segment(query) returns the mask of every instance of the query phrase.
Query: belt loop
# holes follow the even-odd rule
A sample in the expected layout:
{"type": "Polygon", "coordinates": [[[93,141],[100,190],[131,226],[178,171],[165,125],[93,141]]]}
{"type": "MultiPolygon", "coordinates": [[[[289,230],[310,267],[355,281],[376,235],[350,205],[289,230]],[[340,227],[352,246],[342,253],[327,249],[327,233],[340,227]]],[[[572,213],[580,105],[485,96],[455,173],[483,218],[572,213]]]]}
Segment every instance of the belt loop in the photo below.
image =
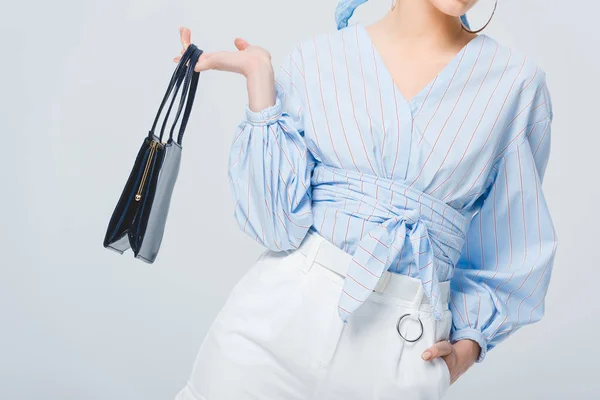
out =
{"type": "Polygon", "coordinates": [[[449,309],[450,295],[450,281],[444,281],[440,283],[440,286],[443,303],[444,301],[445,309],[449,309]]]}
{"type": "Polygon", "coordinates": [[[417,291],[414,298],[412,308],[412,313],[414,317],[418,317],[419,315],[420,306],[421,306],[424,296],[424,287],[423,285],[420,281],[418,285],[417,291]]]}
{"type": "Polygon", "coordinates": [[[375,292],[383,293],[392,275],[392,273],[388,271],[384,271],[381,276],[379,280],[377,282],[373,290],[375,292]]]}
{"type": "Polygon", "coordinates": [[[313,264],[317,254],[323,242],[323,238],[319,235],[315,235],[309,232],[305,238],[305,240],[310,240],[309,244],[303,265],[302,264],[301,271],[304,273],[308,273],[311,268],[313,264]]]}

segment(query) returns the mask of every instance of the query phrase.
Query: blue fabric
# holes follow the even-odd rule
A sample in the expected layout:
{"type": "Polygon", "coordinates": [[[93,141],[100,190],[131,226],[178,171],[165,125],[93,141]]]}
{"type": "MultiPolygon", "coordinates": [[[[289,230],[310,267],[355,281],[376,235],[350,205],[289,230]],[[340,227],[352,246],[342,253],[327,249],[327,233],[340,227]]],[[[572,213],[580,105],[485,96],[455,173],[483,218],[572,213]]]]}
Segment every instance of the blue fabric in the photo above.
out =
{"type": "Polygon", "coordinates": [[[460,16],[460,18],[467,29],[471,29],[470,25],[468,21],[467,16],[468,15],[464,14],[460,16]]]}
{"type": "Polygon", "coordinates": [[[452,321],[450,341],[468,338],[481,344],[480,363],[489,351],[523,326],[541,320],[557,246],[557,237],[541,185],[550,155],[552,107],[545,71],[528,58],[511,50],[485,34],[478,34],[414,95],[407,99],[396,84],[363,25],[355,24],[342,29],[316,35],[296,44],[276,70],[276,104],[259,111],[247,108],[234,136],[229,157],[229,180],[235,204],[234,216],[241,230],[272,251],[289,251],[297,248],[310,229],[353,256],[338,304],[340,318],[345,321],[365,301],[384,270],[420,278],[436,319],[444,312],[439,301],[439,282],[450,280],[452,321]]]}
{"type": "Polygon", "coordinates": [[[348,21],[351,17],[358,6],[368,1],[369,0],[339,0],[334,13],[337,27],[338,30],[348,26],[348,21]]]}
{"type": "MultiPolygon", "coordinates": [[[[335,13],[334,12],[336,24],[338,30],[348,26],[348,21],[352,16],[356,8],[360,5],[364,3],[369,0],[339,0],[336,6],[335,13]]],[[[464,14],[460,17],[466,27],[470,28],[467,18],[466,14],[464,14]]]]}

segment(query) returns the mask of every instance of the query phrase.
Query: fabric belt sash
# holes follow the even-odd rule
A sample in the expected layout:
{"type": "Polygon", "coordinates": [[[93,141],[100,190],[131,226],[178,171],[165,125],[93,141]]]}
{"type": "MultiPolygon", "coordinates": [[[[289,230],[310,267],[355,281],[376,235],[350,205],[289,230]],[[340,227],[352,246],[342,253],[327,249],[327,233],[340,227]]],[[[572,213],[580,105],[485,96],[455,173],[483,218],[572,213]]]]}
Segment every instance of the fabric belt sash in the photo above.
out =
{"type": "Polygon", "coordinates": [[[315,178],[312,195],[313,202],[328,201],[342,197],[351,201],[355,200],[372,205],[372,212],[368,220],[381,221],[372,229],[367,232],[358,243],[350,263],[338,304],[338,311],[342,321],[347,322],[348,318],[368,297],[373,291],[384,271],[388,270],[392,261],[400,257],[407,241],[412,245],[413,260],[418,270],[418,274],[430,303],[436,321],[442,317],[444,310],[443,305],[440,301],[439,277],[451,276],[462,249],[470,221],[459,212],[442,201],[417,189],[410,187],[403,182],[319,164],[313,176],[327,176],[327,181],[315,178]],[[377,193],[377,199],[366,194],[377,193]]]}

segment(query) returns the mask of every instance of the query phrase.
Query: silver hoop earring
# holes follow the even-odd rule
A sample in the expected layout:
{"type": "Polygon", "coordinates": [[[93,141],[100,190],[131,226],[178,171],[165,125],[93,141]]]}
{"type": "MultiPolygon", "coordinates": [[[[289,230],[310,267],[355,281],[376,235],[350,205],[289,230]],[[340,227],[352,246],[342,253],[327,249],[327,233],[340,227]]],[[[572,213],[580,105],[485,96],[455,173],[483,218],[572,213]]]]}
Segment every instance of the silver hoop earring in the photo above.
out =
{"type": "MultiPolygon", "coordinates": [[[[464,30],[470,33],[477,33],[482,31],[491,21],[495,12],[497,5],[498,1],[496,0],[495,1],[494,7],[489,19],[488,20],[485,24],[484,26],[477,30],[471,30],[467,21],[467,25],[465,25],[465,21],[461,18],[460,19],[461,25],[464,30]]],[[[465,19],[466,21],[466,13],[465,15],[465,19]]]]}

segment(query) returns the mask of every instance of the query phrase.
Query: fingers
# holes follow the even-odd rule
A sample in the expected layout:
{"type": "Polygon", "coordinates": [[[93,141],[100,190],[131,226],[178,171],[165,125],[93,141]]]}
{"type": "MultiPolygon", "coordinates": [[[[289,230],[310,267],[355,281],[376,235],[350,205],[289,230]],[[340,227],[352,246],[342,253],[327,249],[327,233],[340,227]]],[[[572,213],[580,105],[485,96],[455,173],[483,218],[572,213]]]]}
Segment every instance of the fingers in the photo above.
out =
{"type": "Polygon", "coordinates": [[[453,350],[452,344],[446,340],[438,342],[423,352],[422,357],[425,360],[429,360],[438,357],[445,356],[451,353],[453,350]]]}
{"type": "MultiPolygon", "coordinates": [[[[182,45],[182,48],[180,52],[181,55],[186,51],[189,46],[191,42],[191,31],[187,28],[182,26],[181,25],[179,29],[180,37],[180,41],[182,45]]],[[[181,56],[178,56],[173,59],[174,62],[179,62],[181,58],[181,56]]]]}
{"type": "Polygon", "coordinates": [[[191,32],[188,28],[184,27],[180,27],[179,32],[180,30],[180,39],[183,49],[184,52],[190,44],[191,42],[191,32]]]}
{"type": "Polygon", "coordinates": [[[218,58],[219,52],[216,53],[202,53],[199,59],[194,68],[195,73],[196,72],[200,72],[211,69],[215,68],[215,63],[216,59],[215,54],[218,58]]]}
{"type": "MultiPolygon", "coordinates": [[[[214,67],[213,63],[211,59],[212,54],[203,53],[200,57],[194,68],[195,72],[201,72],[206,70],[211,69],[214,67]]],[[[173,59],[173,61],[178,63],[181,59],[181,56],[178,56],[173,59]]]]}
{"type": "MultiPolygon", "coordinates": [[[[179,63],[182,57],[183,56],[178,56],[174,58],[173,57],[173,61],[177,63],[179,63]]],[[[190,65],[189,64],[189,60],[187,63],[186,61],[186,66],[190,65]]]]}
{"type": "MultiPolygon", "coordinates": [[[[194,67],[194,72],[200,72],[211,69],[241,73],[243,67],[243,63],[245,55],[239,52],[223,51],[219,51],[211,53],[203,52],[194,67]]],[[[190,30],[184,27],[179,28],[182,47],[180,55],[173,58],[173,62],[179,63],[185,50],[188,48],[191,43],[191,34],[190,30]]],[[[235,45],[238,50],[244,50],[250,45],[247,41],[241,38],[235,38],[235,45]]]]}

